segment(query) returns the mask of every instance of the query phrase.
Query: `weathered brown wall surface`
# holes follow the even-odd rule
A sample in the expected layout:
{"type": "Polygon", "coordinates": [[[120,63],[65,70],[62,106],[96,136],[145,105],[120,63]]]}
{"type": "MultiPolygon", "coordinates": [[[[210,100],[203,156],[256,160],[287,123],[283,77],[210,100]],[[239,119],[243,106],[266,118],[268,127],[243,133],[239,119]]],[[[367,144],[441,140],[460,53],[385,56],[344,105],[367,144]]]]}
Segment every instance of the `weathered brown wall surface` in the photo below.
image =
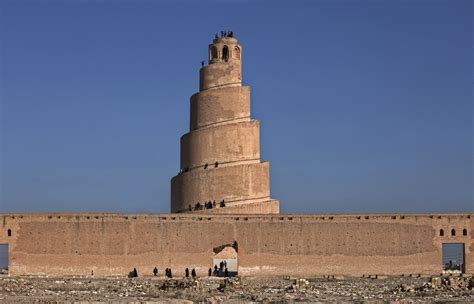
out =
{"type": "Polygon", "coordinates": [[[407,274],[439,274],[442,269],[441,243],[465,243],[466,272],[472,274],[474,270],[473,214],[433,215],[218,215],[196,214],[130,215],[120,214],[5,214],[0,216],[1,225],[0,242],[9,244],[9,271],[13,274],[88,275],[93,269],[97,276],[124,275],[136,266],[141,275],[150,274],[155,265],[161,270],[170,266],[176,275],[181,275],[186,267],[197,269],[199,275],[207,275],[207,269],[212,266],[213,248],[236,241],[238,245],[238,266],[240,275],[338,275],[357,276],[372,274],[396,275],[407,274]],[[451,236],[450,229],[456,229],[456,236],[451,236]],[[440,228],[445,231],[444,237],[439,235],[440,228]],[[467,235],[463,235],[462,230],[467,229],[467,235]],[[6,232],[11,229],[11,236],[6,232]]]}
{"type": "Polygon", "coordinates": [[[232,87],[223,87],[199,92],[191,96],[190,107],[190,131],[207,126],[233,121],[242,120],[250,120],[250,86],[234,86],[232,87]]]}

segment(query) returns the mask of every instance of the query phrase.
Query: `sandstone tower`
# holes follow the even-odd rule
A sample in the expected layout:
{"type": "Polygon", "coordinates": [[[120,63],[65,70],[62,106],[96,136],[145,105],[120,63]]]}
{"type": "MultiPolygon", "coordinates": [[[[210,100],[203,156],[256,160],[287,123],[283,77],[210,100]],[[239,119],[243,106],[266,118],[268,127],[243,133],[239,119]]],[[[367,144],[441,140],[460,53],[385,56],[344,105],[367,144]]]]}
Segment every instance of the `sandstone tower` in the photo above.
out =
{"type": "Polygon", "coordinates": [[[270,198],[270,186],[269,163],[260,161],[259,121],[250,118],[250,86],[242,86],[242,48],[230,32],[215,38],[209,46],[209,64],[200,68],[200,91],[190,97],[190,132],[185,134],[181,138],[180,173],[171,179],[171,212],[197,212],[257,214],[279,213],[279,201],[270,198]]]}

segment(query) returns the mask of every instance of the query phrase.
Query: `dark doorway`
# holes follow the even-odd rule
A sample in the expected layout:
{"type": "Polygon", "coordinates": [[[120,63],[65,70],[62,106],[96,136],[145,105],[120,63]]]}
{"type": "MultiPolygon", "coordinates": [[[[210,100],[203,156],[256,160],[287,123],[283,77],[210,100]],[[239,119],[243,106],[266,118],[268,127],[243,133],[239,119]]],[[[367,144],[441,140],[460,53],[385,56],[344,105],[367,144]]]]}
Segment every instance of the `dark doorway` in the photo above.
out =
{"type": "Polygon", "coordinates": [[[224,46],[223,48],[222,57],[224,61],[227,61],[229,58],[229,50],[227,46],[224,46]]]}
{"type": "Polygon", "coordinates": [[[464,273],[465,271],[464,243],[444,243],[442,245],[443,271],[453,273],[464,273]]]}
{"type": "Polygon", "coordinates": [[[0,274],[3,274],[8,272],[8,259],[9,261],[8,254],[8,244],[0,244],[0,274]]]}

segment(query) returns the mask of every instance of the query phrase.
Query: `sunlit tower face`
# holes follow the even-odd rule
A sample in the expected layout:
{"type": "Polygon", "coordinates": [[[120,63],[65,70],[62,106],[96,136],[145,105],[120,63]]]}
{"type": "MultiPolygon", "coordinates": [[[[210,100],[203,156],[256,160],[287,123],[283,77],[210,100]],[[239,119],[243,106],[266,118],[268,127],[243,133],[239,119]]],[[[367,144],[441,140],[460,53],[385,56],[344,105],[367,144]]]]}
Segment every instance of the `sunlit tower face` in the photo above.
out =
{"type": "Polygon", "coordinates": [[[227,33],[215,38],[208,48],[208,64],[201,66],[199,92],[191,96],[190,121],[190,131],[181,137],[181,154],[179,174],[171,180],[171,212],[251,213],[279,213],[279,202],[270,198],[270,186],[269,163],[260,161],[260,122],[250,118],[250,86],[242,86],[242,47],[231,32],[227,33]]]}

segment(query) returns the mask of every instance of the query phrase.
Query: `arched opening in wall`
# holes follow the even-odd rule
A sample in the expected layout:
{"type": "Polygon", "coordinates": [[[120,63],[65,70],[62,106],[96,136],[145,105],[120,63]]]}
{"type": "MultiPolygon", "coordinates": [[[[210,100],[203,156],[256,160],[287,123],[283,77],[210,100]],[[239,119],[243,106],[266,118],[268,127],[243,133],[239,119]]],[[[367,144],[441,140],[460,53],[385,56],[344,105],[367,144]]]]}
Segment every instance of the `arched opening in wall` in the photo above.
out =
{"type": "Polygon", "coordinates": [[[467,236],[467,229],[463,229],[463,236],[467,236]]]}
{"type": "Polygon", "coordinates": [[[456,233],[455,229],[452,229],[451,232],[451,236],[455,236],[456,234],[456,233]]]}
{"type": "Polygon", "coordinates": [[[439,234],[440,236],[444,236],[444,230],[442,229],[440,229],[439,234]]]}
{"type": "Polygon", "coordinates": [[[240,48],[236,46],[233,51],[232,57],[236,59],[240,59],[240,48]]]}
{"type": "Polygon", "coordinates": [[[238,248],[236,240],[230,244],[226,244],[213,248],[213,256],[212,275],[217,276],[224,277],[228,276],[229,277],[236,276],[238,273],[238,248]]]}
{"type": "Polygon", "coordinates": [[[229,58],[229,50],[227,46],[224,46],[223,49],[222,53],[222,57],[223,61],[227,61],[229,58]]]}
{"type": "Polygon", "coordinates": [[[7,232],[7,236],[10,237],[12,236],[12,232],[11,229],[8,229],[7,232]]]}
{"type": "Polygon", "coordinates": [[[8,248],[8,244],[0,244],[0,274],[9,272],[8,271],[9,261],[8,252],[9,252],[8,248]]]}
{"type": "Polygon", "coordinates": [[[214,60],[218,59],[218,51],[216,47],[214,46],[212,46],[210,52],[210,59],[211,61],[214,60]]]}
{"type": "Polygon", "coordinates": [[[453,273],[465,273],[465,252],[464,243],[442,243],[442,254],[443,272],[452,274],[453,273]]]}

